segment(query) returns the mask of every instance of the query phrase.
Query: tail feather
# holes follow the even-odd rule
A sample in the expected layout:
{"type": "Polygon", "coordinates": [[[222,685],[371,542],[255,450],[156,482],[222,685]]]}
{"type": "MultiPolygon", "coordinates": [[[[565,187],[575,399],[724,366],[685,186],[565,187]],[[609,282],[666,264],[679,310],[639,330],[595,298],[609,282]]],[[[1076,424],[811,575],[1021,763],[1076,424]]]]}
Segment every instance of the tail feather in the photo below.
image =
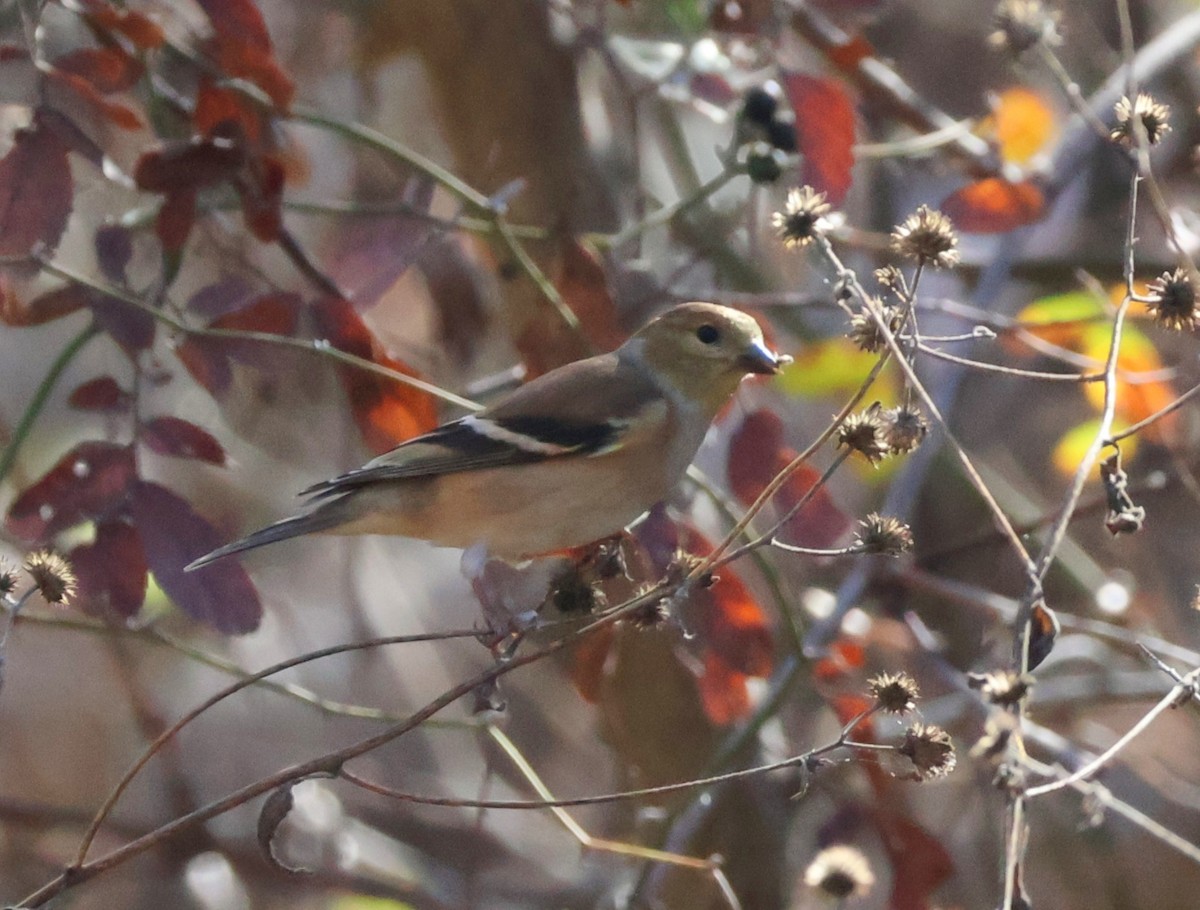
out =
{"type": "Polygon", "coordinates": [[[218,548],[188,564],[184,570],[190,572],[231,555],[302,535],[324,531],[343,523],[346,517],[341,509],[329,508],[334,502],[311,512],[287,518],[269,525],[245,537],[218,548]]]}

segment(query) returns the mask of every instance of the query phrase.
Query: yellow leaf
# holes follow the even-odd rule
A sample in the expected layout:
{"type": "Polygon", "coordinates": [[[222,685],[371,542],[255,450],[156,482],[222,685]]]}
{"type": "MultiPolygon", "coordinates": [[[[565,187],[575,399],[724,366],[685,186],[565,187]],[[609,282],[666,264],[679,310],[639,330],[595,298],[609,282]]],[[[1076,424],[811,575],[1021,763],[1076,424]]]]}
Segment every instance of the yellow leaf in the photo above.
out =
{"type": "MultiPolygon", "coordinates": [[[[1055,468],[1065,476],[1072,476],[1082,461],[1088,449],[1095,439],[1100,427],[1100,419],[1088,420],[1070,429],[1061,437],[1053,452],[1052,459],[1055,468]]],[[[1137,446],[1137,436],[1133,436],[1121,442],[1122,457],[1127,462],[1135,455],[1137,446]]],[[[1113,432],[1120,432],[1127,424],[1116,423],[1113,432]]]]}

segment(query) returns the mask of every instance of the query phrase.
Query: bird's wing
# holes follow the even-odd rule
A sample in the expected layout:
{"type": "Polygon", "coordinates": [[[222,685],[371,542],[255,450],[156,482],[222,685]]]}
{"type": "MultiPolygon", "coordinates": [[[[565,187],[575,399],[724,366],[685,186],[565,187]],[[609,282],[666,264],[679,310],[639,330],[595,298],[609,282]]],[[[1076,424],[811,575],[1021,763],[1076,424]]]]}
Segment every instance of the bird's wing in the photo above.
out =
{"type": "Polygon", "coordinates": [[[639,368],[622,362],[612,355],[603,355],[569,365],[531,381],[493,407],[445,425],[406,442],[360,468],[306,489],[302,495],[330,496],[376,482],[522,464],[566,457],[592,457],[618,450],[629,439],[641,436],[667,420],[668,407],[659,389],[639,368]]]}

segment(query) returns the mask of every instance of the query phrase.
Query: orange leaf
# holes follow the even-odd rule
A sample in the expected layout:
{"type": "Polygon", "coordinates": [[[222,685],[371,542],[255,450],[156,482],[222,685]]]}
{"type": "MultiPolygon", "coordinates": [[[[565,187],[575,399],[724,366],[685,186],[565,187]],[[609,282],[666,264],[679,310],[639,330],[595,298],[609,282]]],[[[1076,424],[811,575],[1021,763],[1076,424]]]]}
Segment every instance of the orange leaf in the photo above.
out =
{"type": "MultiPolygon", "coordinates": [[[[438,424],[436,403],[430,395],[390,378],[347,365],[341,365],[339,371],[357,423],[369,449],[377,453],[388,451],[400,442],[433,429],[438,424]]],[[[348,301],[338,298],[327,298],[318,302],[314,311],[320,329],[333,347],[415,378],[416,372],[388,355],[348,301]]]]}
{"type": "Polygon", "coordinates": [[[706,714],[714,724],[727,725],[747,715],[752,708],[746,684],[747,677],[728,665],[714,652],[710,651],[705,654],[703,671],[697,681],[702,705],[706,714]]]}
{"type": "Polygon", "coordinates": [[[1045,200],[1042,191],[1031,181],[1012,183],[1000,178],[985,178],[960,189],[945,199],[940,206],[941,211],[950,218],[959,229],[968,233],[1003,233],[1039,220],[1044,212],[1045,200]]]}
{"type": "Polygon", "coordinates": [[[828,195],[831,204],[838,205],[843,201],[851,184],[855,135],[855,113],[853,104],[840,83],[797,73],[785,73],[784,80],[796,119],[797,146],[804,159],[801,171],[801,181],[828,195]]]}
{"type": "Polygon", "coordinates": [[[615,626],[609,625],[591,633],[581,640],[574,648],[571,663],[571,679],[577,690],[586,701],[593,704],[599,701],[607,661],[615,635],[615,626]]]}

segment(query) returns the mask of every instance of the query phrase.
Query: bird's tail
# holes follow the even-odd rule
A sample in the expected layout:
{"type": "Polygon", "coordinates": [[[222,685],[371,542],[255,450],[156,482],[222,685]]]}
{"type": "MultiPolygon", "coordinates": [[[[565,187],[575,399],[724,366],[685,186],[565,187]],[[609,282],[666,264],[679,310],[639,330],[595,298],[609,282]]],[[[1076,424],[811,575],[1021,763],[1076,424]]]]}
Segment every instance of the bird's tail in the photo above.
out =
{"type": "Polygon", "coordinates": [[[329,530],[345,522],[346,517],[342,509],[334,508],[338,503],[334,501],[307,513],[287,518],[269,525],[243,538],[218,548],[188,564],[184,570],[190,572],[231,555],[302,535],[329,530]]]}

